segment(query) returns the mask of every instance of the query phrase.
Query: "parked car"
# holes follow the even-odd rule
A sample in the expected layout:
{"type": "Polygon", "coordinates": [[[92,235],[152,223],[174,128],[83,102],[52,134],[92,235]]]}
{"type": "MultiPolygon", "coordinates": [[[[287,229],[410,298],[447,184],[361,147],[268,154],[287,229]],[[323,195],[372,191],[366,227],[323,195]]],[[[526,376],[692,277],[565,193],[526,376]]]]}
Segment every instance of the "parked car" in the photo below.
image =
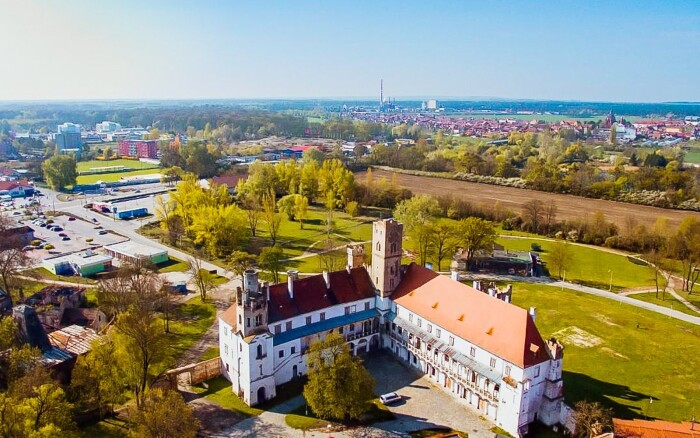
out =
{"type": "Polygon", "coordinates": [[[13,215],[21,215],[22,213],[18,211],[15,211],[14,210],[13,215]]]}
{"type": "Polygon", "coordinates": [[[65,237],[68,235],[64,232],[60,232],[58,235],[61,237],[65,237]]]}
{"type": "Polygon", "coordinates": [[[62,242],[63,241],[71,240],[70,237],[66,236],[63,236],[62,238],[62,242]]]}
{"type": "Polygon", "coordinates": [[[76,219],[75,217],[71,216],[68,218],[68,221],[75,221],[76,219]]]}
{"type": "Polygon", "coordinates": [[[398,402],[402,400],[402,397],[394,392],[393,392],[385,394],[381,395],[380,395],[379,399],[381,403],[385,405],[389,405],[398,402]]]}
{"type": "Polygon", "coordinates": [[[99,230],[98,233],[100,235],[104,235],[108,233],[108,231],[103,229],[101,230],[99,230]]]}
{"type": "Polygon", "coordinates": [[[47,227],[47,224],[44,222],[40,222],[39,225],[41,227],[47,227]]]}
{"type": "Polygon", "coordinates": [[[52,231],[57,232],[63,231],[63,228],[59,226],[54,226],[52,230],[52,231]]]}

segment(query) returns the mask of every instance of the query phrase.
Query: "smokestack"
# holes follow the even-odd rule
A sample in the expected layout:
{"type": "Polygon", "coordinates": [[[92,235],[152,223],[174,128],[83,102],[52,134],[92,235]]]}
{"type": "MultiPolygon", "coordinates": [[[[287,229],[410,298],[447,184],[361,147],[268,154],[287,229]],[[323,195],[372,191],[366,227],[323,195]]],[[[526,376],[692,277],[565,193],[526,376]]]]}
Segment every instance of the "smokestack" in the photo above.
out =
{"type": "Polygon", "coordinates": [[[327,289],[330,289],[330,283],[329,272],[326,270],[325,269],[322,273],[326,286],[327,289]]]}
{"type": "Polygon", "coordinates": [[[294,299],[294,279],[295,281],[294,271],[288,271],[287,274],[288,291],[290,299],[294,299]]]}
{"type": "Polygon", "coordinates": [[[529,314],[534,322],[536,319],[536,306],[535,308],[534,306],[529,308],[529,314]]]}

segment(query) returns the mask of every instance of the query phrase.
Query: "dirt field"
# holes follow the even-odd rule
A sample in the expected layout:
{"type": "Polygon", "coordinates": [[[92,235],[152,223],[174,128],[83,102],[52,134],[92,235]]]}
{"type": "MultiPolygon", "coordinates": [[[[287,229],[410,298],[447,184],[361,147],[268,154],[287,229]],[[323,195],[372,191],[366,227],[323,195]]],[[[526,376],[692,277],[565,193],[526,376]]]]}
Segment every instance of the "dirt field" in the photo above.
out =
{"type": "MultiPolygon", "coordinates": [[[[700,220],[700,213],[687,211],[675,210],[573,196],[500,186],[439,178],[409,175],[397,173],[396,178],[399,185],[409,189],[415,194],[445,195],[452,194],[468,201],[475,205],[482,205],[493,204],[499,200],[502,207],[519,213],[524,203],[532,199],[539,199],[545,202],[552,200],[557,204],[557,220],[568,220],[575,219],[590,215],[599,210],[605,213],[606,219],[622,226],[626,217],[631,216],[636,218],[639,223],[653,225],[659,217],[665,218],[671,226],[676,227],[684,217],[692,215],[700,220]]],[[[393,173],[373,168],[372,174],[374,179],[385,177],[390,181],[393,173]]],[[[365,172],[354,174],[357,181],[365,181],[365,172]]]]}

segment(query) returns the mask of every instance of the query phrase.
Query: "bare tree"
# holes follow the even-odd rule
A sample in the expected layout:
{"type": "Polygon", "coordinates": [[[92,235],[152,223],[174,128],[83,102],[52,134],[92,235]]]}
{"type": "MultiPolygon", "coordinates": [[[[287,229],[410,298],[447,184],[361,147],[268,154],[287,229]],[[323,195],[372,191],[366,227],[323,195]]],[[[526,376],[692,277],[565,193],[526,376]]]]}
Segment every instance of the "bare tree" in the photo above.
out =
{"type": "Polygon", "coordinates": [[[206,300],[208,293],[215,287],[214,275],[209,272],[208,270],[203,267],[203,259],[196,255],[188,259],[188,270],[192,277],[196,288],[200,295],[202,301],[206,300]]]}
{"type": "Polygon", "coordinates": [[[574,410],[575,432],[575,436],[579,438],[592,438],[608,431],[612,430],[612,409],[603,406],[598,402],[579,401],[575,405],[574,410]]]}
{"type": "Polygon", "coordinates": [[[344,246],[338,246],[336,240],[332,238],[328,238],[322,240],[319,246],[320,252],[318,253],[319,265],[320,269],[328,271],[334,271],[342,268],[345,254],[344,246]]]}
{"type": "Polygon", "coordinates": [[[260,219],[261,213],[261,206],[260,202],[258,198],[254,193],[249,193],[243,200],[242,204],[244,208],[250,231],[252,236],[255,237],[256,235],[258,223],[260,219]]]}
{"type": "Polygon", "coordinates": [[[538,234],[540,233],[541,226],[545,215],[545,205],[541,200],[533,199],[524,204],[522,208],[522,216],[524,225],[528,227],[531,232],[538,234]]]}
{"type": "Polygon", "coordinates": [[[282,218],[282,214],[276,212],[275,192],[272,189],[269,193],[263,196],[262,211],[263,216],[268,229],[268,232],[272,241],[272,246],[275,246],[282,218]]]}
{"type": "Polygon", "coordinates": [[[142,261],[135,264],[123,263],[114,277],[100,281],[98,285],[97,298],[101,309],[111,316],[115,316],[128,311],[133,308],[137,308],[141,311],[155,313],[162,307],[162,290],[164,286],[162,278],[152,269],[154,267],[148,262],[142,261]]]}
{"type": "Polygon", "coordinates": [[[544,217],[545,233],[550,234],[556,222],[557,208],[556,204],[552,199],[544,206],[544,217]]]}

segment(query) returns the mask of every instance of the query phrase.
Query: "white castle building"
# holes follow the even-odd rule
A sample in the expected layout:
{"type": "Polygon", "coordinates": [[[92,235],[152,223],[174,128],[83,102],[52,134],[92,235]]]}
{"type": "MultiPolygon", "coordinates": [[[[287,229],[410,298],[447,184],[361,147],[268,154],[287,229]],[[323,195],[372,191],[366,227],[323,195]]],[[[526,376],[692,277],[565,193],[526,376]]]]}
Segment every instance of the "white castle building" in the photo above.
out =
{"type": "Polygon", "coordinates": [[[390,219],[373,223],[372,267],[363,267],[363,245],[348,246],[348,267],[344,270],[298,279],[296,271],[289,271],[287,284],[259,284],[256,271],[246,271],[243,289],[237,290],[236,303],[219,317],[220,356],[223,375],[232,383],[232,388],[248,405],[255,405],[275,397],[276,387],[306,373],[306,354],[311,343],[334,331],[344,335],[353,353],[358,354],[381,348],[391,351],[397,358],[418,369],[466,405],[515,436],[527,432],[528,425],[537,419],[547,425],[559,424],[563,402],[562,364],[563,348],[555,339],[543,340],[534,322],[534,314],[418,265],[401,266],[403,224],[390,219]]]}

